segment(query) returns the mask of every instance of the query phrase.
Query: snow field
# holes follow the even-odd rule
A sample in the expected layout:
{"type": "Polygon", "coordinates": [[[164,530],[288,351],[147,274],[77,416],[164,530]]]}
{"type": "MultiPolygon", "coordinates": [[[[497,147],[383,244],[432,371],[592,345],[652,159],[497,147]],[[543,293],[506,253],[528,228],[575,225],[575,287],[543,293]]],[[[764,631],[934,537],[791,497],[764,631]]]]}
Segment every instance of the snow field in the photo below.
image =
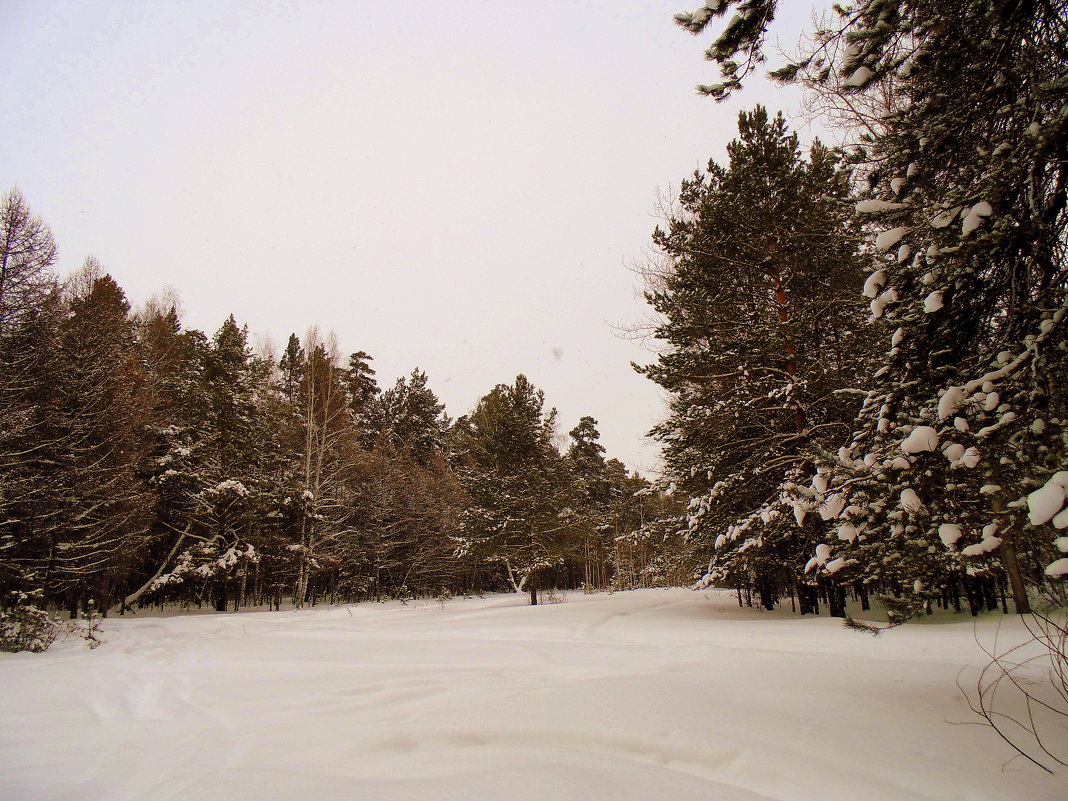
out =
{"type": "MultiPolygon", "coordinates": [[[[0,798],[14,801],[312,799],[564,801],[656,801],[660,799],[824,801],[948,799],[1050,801],[1068,796],[1065,776],[1049,777],[1012,756],[989,729],[953,723],[975,721],[955,683],[960,670],[964,687],[986,661],[974,638],[992,642],[998,618],[910,625],[875,638],[845,630],[837,620],[740,610],[731,595],[683,590],[648,590],[608,595],[570,594],[565,603],[528,608],[520,595],[410,604],[374,604],[304,611],[107,620],[101,647],[92,652],[71,640],[42,655],[20,654],[0,657],[0,798]]],[[[1005,620],[998,635],[1002,643],[1021,633],[1017,621],[1005,620]]]]}

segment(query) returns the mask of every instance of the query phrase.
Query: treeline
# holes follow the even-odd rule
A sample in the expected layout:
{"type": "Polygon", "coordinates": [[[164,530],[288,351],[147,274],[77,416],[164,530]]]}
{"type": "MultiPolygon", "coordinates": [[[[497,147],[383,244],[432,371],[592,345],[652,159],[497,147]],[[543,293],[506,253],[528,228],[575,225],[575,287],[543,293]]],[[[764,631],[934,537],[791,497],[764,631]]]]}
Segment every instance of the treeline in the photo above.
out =
{"type": "MultiPolygon", "coordinates": [[[[664,344],[657,363],[643,370],[671,395],[670,415],[654,432],[664,444],[668,473],[689,498],[689,537],[712,553],[704,582],[734,588],[769,608],[789,597],[799,611],[844,615],[847,596],[867,604],[876,593],[902,618],[939,604],[952,608],[1029,610],[1037,593],[1061,602],[1068,561],[1068,388],[1068,52],[1065,48],[1064,4],[874,1],[836,7],[801,54],[773,77],[801,83],[852,144],[831,152],[817,142],[803,155],[782,118],[760,109],[742,114],[725,166],[714,163],[685,183],[655,237],[663,261],[650,269],[647,297],[658,317],[651,333],[664,344]]],[[[762,61],[763,36],[777,9],[777,0],[722,0],[676,16],[680,26],[696,34],[728,15],[706,56],[719,65],[723,80],[698,91],[722,100],[762,61]]]]}
{"type": "Polygon", "coordinates": [[[517,589],[537,597],[538,588],[634,586],[678,580],[681,546],[656,547],[665,535],[653,522],[680,510],[617,460],[606,459],[593,418],[584,416],[559,449],[555,411],[544,409],[544,395],[521,376],[490,391],[470,414],[451,420],[419,369],[383,390],[364,351],[343,357],[334,342],[313,330],[302,340],[293,334],[279,357],[252,353],[247,330],[230,316],[212,336],[183,328],[174,304],[156,299],[133,313],[122,290],[94,259],[61,283],[53,272],[57,252],[50,231],[15,190],[0,200],[0,603],[4,609],[28,605],[77,613],[93,599],[98,610],[177,601],[225,610],[250,605],[304,604],[517,589]]]}

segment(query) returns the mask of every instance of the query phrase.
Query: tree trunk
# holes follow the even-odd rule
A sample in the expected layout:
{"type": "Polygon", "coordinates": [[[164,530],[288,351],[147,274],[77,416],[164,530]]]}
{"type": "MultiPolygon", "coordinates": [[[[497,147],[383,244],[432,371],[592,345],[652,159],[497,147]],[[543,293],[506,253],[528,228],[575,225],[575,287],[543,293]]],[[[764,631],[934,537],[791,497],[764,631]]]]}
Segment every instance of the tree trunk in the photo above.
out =
{"type": "Polygon", "coordinates": [[[127,609],[133,612],[136,612],[132,607],[140,598],[153,584],[165,570],[178,551],[189,531],[191,524],[189,524],[180,534],[171,550],[151,578],[135,591],[121,600],[119,603],[120,607],[120,614],[124,614],[127,609]]]}
{"type": "Polygon", "coordinates": [[[1026,586],[1021,572],[1014,545],[1011,538],[1005,537],[1001,549],[1001,562],[1009,581],[1016,614],[1026,614],[1031,612],[1026,586]]]}

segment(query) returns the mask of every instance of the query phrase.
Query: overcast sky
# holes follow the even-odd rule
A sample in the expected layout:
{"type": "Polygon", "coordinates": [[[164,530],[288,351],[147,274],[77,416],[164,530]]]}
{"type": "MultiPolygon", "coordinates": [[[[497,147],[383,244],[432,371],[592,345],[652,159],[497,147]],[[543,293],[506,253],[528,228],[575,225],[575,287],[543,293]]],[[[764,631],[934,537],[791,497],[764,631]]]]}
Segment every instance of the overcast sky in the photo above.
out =
{"type": "MultiPolygon", "coordinates": [[[[756,84],[727,105],[699,98],[693,87],[717,76],[701,56],[711,37],[694,39],[672,24],[671,15],[687,6],[678,0],[554,1],[514,4],[463,2],[292,2],[201,0],[134,2],[0,1],[0,192],[15,185],[55,233],[63,273],[95,254],[136,305],[169,284],[182,296],[185,326],[213,333],[228,314],[279,344],[313,324],[336,332],[342,351],[367,350],[383,387],[418,365],[453,416],[465,413],[492,387],[524,372],[559,410],[562,434],[586,413],[596,418],[609,454],[649,473],[656,469],[658,448],[642,437],[664,412],[658,390],[628,366],[653,356],[614,328],[639,322],[646,311],[632,266],[648,251],[658,193],[725,152],[740,109],[758,102],[789,112],[798,108],[798,94],[756,84]]],[[[783,45],[791,45],[810,12],[777,27],[783,45]]]]}

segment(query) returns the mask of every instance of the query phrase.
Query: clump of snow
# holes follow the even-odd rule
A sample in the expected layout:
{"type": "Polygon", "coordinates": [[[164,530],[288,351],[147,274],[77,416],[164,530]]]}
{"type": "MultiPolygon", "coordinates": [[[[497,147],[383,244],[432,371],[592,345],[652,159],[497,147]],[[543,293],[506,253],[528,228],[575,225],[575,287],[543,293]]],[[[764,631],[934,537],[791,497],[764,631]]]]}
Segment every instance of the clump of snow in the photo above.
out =
{"type": "Polygon", "coordinates": [[[1026,499],[1029,523],[1036,526],[1044,524],[1052,520],[1064,506],[1067,498],[1066,487],[1068,483],[1068,471],[1060,471],[1055,474],[1040,488],[1029,494],[1026,499]]]}
{"type": "Polygon", "coordinates": [[[933,451],[937,449],[939,445],[939,437],[937,431],[932,426],[916,426],[901,444],[900,448],[904,453],[913,454],[926,451],[933,451]]]}
{"type": "Polygon", "coordinates": [[[886,251],[898,243],[907,232],[908,228],[904,226],[899,226],[880,233],[875,240],[875,247],[879,250],[886,251]]]}
{"type": "Polygon", "coordinates": [[[870,308],[874,319],[878,319],[883,315],[885,308],[889,303],[897,301],[898,297],[895,287],[890,287],[883,292],[878,297],[871,301],[870,308]]]}
{"type": "Polygon", "coordinates": [[[838,517],[846,505],[846,498],[840,493],[829,496],[819,507],[819,514],[823,520],[830,520],[838,517]]]}
{"type": "Polygon", "coordinates": [[[830,574],[836,573],[846,565],[846,559],[839,557],[828,562],[825,568],[826,572],[830,574]]]}
{"type": "Polygon", "coordinates": [[[965,447],[958,443],[948,442],[942,448],[942,453],[951,464],[957,463],[965,453],[965,447]]]}
{"type": "Polygon", "coordinates": [[[886,278],[886,274],[885,270],[879,269],[870,274],[865,282],[863,292],[864,296],[868,298],[876,298],[881,289],[885,284],[886,278]]]}
{"type": "Polygon", "coordinates": [[[847,521],[843,521],[838,527],[836,531],[837,536],[840,540],[851,543],[855,541],[859,533],[858,527],[847,521]]]}
{"type": "Polygon", "coordinates": [[[821,543],[816,546],[815,553],[815,558],[819,565],[825,565],[830,558],[832,551],[831,546],[825,543],[821,543]]]}
{"type": "Polygon", "coordinates": [[[844,86],[855,87],[862,87],[871,79],[873,72],[867,67],[862,65],[853,71],[851,75],[844,81],[844,86]]]}
{"type": "MultiPolygon", "coordinates": [[[[944,228],[950,225],[960,212],[961,207],[952,209],[941,212],[932,219],[930,225],[937,229],[944,228]]],[[[937,250],[937,246],[932,245],[937,250]]]]}
{"type": "Polygon", "coordinates": [[[944,392],[939,400],[937,414],[939,420],[943,420],[952,415],[959,409],[964,402],[966,396],[962,388],[953,386],[949,388],[944,392]]]}
{"type": "Polygon", "coordinates": [[[924,508],[921,500],[916,492],[911,488],[904,488],[900,494],[900,504],[903,509],[910,512],[919,512],[924,508]]]}
{"type": "Polygon", "coordinates": [[[958,540],[963,536],[963,530],[960,525],[946,523],[940,525],[938,529],[938,535],[945,547],[950,548],[955,545],[958,540]]]}
{"type": "Polygon", "coordinates": [[[976,204],[969,209],[962,222],[962,234],[966,236],[979,227],[984,219],[993,213],[991,205],[985,201],[976,204]]]}
{"type": "Polygon", "coordinates": [[[944,295],[941,290],[936,290],[927,295],[924,301],[923,307],[925,313],[933,313],[938,311],[943,308],[943,301],[944,295]]]}
{"type": "Polygon", "coordinates": [[[1045,568],[1044,573],[1047,577],[1054,578],[1059,578],[1068,575],[1068,558],[1061,558],[1052,563],[1045,568]]]}
{"type": "Polygon", "coordinates": [[[872,199],[860,201],[856,205],[856,211],[859,213],[878,213],[898,210],[906,208],[908,204],[903,203],[872,199]]]}

